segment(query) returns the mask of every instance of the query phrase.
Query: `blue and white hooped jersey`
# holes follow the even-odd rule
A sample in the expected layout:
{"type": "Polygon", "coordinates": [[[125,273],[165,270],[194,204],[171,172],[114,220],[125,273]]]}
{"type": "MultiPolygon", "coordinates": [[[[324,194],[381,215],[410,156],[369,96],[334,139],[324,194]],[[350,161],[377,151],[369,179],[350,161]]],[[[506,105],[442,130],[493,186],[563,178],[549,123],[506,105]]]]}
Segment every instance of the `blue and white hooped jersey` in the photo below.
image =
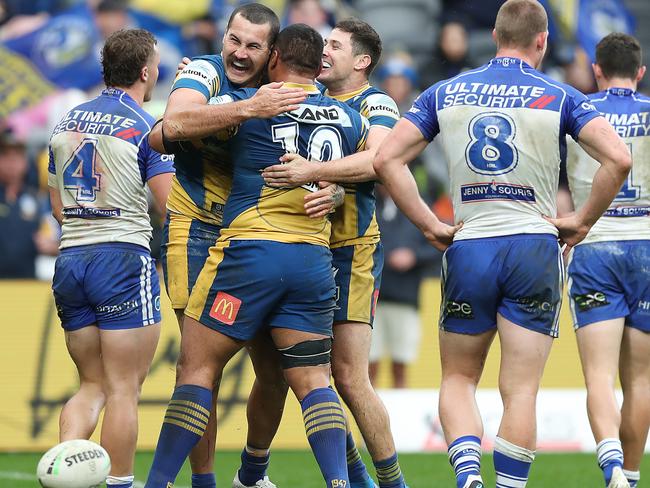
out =
{"type": "MultiPolygon", "coordinates": [[[[589,99],[610,123],[628,146],[632,155],[633,166],[624,184],[609,208],[592,228],[583,243],[618,240],[650,240],[650,159],[650,98],[637,93],[630,89],[612,88],[605,91],[590,95],[589,99]]],[[[598,162],[593,159],[576,143],[572,141],[568,144],[567,159],[567,172],[575,208],[582,207],[590,195],[593,177],[599,166],[598,162]]]]}
{"type": "Polygon", "coordinates": [[[465,223],[454,239],[466,239],[530,233],[557,234],[557,229],[542,217],[556,215],[556,199],[561,155],[566,145],[565,136],[570,135],[575,139],[585,124],[600,114],[583,94],[569,86],[553,80],[517,58],[500,57],[479,68],[437,83],[420,95],[404,118],[417,126],[427,140],[431,140],[439,133],[449,169],[452,197],[456,222],[465,223]]]}
{"type": "Polygon", "coordinates": [[[63,218],[61,248],[99,243],[122,242],[137,244],[148,249],[152,231],[148,214],[147,190],[144,186],[145,182],[156,175],[173,172],[173,156],[159,154],[150,147],[147,138],[153,124],[153,118],[148,114],[123,90],[111,88],[103,91],[101,95],[70,110],[54,129],[50,142],[48,184],[59,191],[63,207],[63,218]]]}

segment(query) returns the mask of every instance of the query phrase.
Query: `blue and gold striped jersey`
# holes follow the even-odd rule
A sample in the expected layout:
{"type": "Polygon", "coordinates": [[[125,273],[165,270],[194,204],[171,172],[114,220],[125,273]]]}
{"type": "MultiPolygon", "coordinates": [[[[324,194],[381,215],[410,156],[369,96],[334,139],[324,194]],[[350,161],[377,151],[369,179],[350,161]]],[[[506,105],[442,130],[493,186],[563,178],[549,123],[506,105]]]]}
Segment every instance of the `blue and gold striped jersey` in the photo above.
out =
{"type": "MultiPolygon", "coordinates": [[[[331,247],[335,248],[349,245],[375,243],[379,241],[379,229],[375,215],[374,181],[344,185],[346,192],[345,203],[336,213],[332,221],[331,247]]],[[[391,130],[399,118],[399,111],[394,101],[380,90],[367,84],[360,89],[350,93],[331,97],[345,103],[368,119],[370,126],[383,126],[391,130]]],[[[327,90],[323,93],[327,96],[327,90]]]]}
{"type": "MultiPolygon", "coordinates": [[[[176,174],[172,182],[172,186],[167,205],[169,210],[208,223],[221,226],[222,222],[224,205],[230,190],[232,178],[232,169],[229,155],[219,144],[206,144],[201,148],[178,153],[175,157],[176,174]]],[[[181,88],[193,89],[204,95],[206,99],[235,90],[239,87],[230,82],[226,75],[221,55],[207,55],[193,59],[178,76],[173,85],[172,91],[181,88]]]]}
{"type": "MultiPolygon", "coordinates": [[[[368,131],[368,123],[365,118],[345,104],[324,96],[312,85],[300,85],[285,83],[285,86],[300,86],[308,92],[308,97],[295,111],[268,119],[252,119],[242,124],[235,135],[226,146],[231,155],[233,163],[233,181],[231,194],[226,204],[221,239],[258,239],[292,243],[307,243],[329,246],[331,225],[328,218],[314,219],[307,217],[304,208],[304,198],[307,193],[318,188],[317,184],[309,184],[290,189],[277,189],[266,186],[261,175],[261,170],[278,162],[280,157],[287,152],[298,153],[307,159],[324,162],[343,157],[364,149],[368,131]]],[[[242,89],[211,100],[210,103],[225,103],[249,98],[255,93],[255,89],[242,89]]]]}

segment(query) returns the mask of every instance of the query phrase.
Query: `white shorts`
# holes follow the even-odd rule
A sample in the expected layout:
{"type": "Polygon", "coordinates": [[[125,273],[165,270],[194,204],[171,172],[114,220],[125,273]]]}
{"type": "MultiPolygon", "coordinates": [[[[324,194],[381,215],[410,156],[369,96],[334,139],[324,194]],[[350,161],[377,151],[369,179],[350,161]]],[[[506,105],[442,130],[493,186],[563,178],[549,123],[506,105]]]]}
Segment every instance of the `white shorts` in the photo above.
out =
{"type": "Polygon", "coordinates": [[[371,362],[378,362],[386,354],[395,362],[411,364],[417,358],[421,334],[420,319],[418,309],[412,305],[383,302],[379,300],[376,312],[369,358],[371,362]]]}

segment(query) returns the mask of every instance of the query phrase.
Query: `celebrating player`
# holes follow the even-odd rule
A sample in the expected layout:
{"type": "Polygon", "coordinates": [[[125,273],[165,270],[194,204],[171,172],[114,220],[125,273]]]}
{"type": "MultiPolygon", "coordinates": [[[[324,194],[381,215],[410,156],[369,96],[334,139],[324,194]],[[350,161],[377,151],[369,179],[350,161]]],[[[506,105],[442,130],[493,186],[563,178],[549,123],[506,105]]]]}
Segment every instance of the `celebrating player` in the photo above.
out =
{"type": "Polygon", "coordinates": [[[137,434],[137,405],[141,387],[153,358],[160,332],[160,295],[158,275],[148,246],[151,236],[145,182],[151,189],[159,208],[163,213],[173,171],[172,158],[158,154],[149,147],[147,137],[154,120],[140,107],[150,96],[158,77],[159,55],[155,38],[145,30],[122,30],[109,37],[102,51],[103,74],[107,89],[98,97],[71,110],[55,128],[50,143],[49,184],[53,213],[62,225],[61,253],[56,262],[53,289],[57,308],[65,333],[67,348],[78,369],[80,389],[65,405],[60,415],[60,441],[90,437],[96,426],[100,412],[105,407],[100,441],[111,457],[111,471],[106,483],[111,488],[131,488],[133,483],[133,465],[137,434]]]}
{"type": "MultiPolygon", "coordinates": [[[[330,242],[336,274],[337,294],[337,309],[334,316],[334,339],[332,353],[332,372],[338,392],[349,407],[363,436],[376,468],[380,487],[403,487],[404,481],[399,465],[386,409],[371,384],[368,375],[368,361],[374,312],[378,296],[383,262],[383,254],[375,212],[374,181],[376,176],[372,166],[372,160],[378,146],[399,118],[399,111],[394,101],[383,92],[369,85],[368,79],[381,56],[381,40],[373,28],[365,22],[355,19],[347,19],[338,23],[327,40],[323,53],[323,70],[318,79],[326,88],[324,94],[347,104],[369,119],[370,129],[365,151],[325,165],[307,160],[296,154],[288,154],[281,159],[287,163],[267,167],[262,175],[270,186],[280,187],[322,180],[347,183],[345,203],[333,218],[332,234],[330,242]]],[[[353,488],[374,487],[370,479],[353,440],[352,434],[348,432],[347,443],[350,480],[353,488]]]]}
{"type": "MultiPolygon", "coordinates": [[[[647,70],[641,64],[641,48],[637,40],[627,34],[610,34],[597,45],[594,72],[600,92],[589,96],[590,101],[609,121],[630,149],[634,163],[631,172],[610,207],[592,228],[584,241],[573,249],[568,265],[569,293],[580,355],[586,382],[588,416],[597,446],[598,463],[603,471],[606,486],[610,488],[636,487],[640,476],[639,470],[650,423],[650,305],[650,275],[642,270],[650,270],[650,194],[650,139],[646,129],[650,112],[650,98],[636,93],[636,86],[647,70]],[[622,409],[618,406],[614,391],[618,366],[624,397],[622,409]]],[[[568,176],[575,207],[580,208],[587,201],[592,188],[592,178],[599,165],[588,154],[575,144],[569,144],[567,160],[568,176]]]]}
{"type": "MultiPolygon", "coordinates": [[[[223,105],[207,105],[210,98],[239,88],[258,87],[279,28],[279,20],[273,11],[263,5],[252,3],[233,10],[224,35],[222,54],[198,57],[185,66],[173,85],[162,124],[155,127],[150,138],[152,146],[162,151],[176,153],[175,165],[177,169],[167,206],[168,212],[163,236],[162,259],[166,288],[180,325],[190,292],[207,258],[209,249],[218,239],[222,223],[224,205],[230,190],[232,175],[230,157],[225,150],[212,143],[196,150],[193,145],[176,141],[196,139],[214,134],[227,127],[255,117],[270,117],[294,108],[305,96],[301,89],[282,87],[279,82],[262,87],[253,98],[223,105]]],[[[246,448],[242,451],[242,465],[234,482],[235,488],[250,486],[270,488],[275,486],[264,476],[269,459],[269,447],[281,418],[287,389],[273,344],[263,333],[252,342],[249,349],[257,377],[248,402],[249,431],[246,448]]],[[[213,471],[216,428],[212,413],[206,434],[190,455],[193,488],[214,488],[216,483],[213,471]]]]}
{"type": "MultiPolygon", "coordinates": [[[[269,61],[270,80],[283,80],[303,89],[310,95],[296,111],[269,119],[251,119],[238,127],[228,149],[233,158],[234,171],[232,189],[224,210],[224,228],[194,286],[185,312],[177,384],[166,414],[147,484],[148,488],[165,487],[172,483],[186,456],[205,430],[212,397],[212,386],[231,357],[264,325],[269,325],[273,339],[280,353],[286,379],[302,406],[307,435],[328,487],[348,486],[345,444],[345,418],[336,394],[329,386],[329,368],[334,300],[334,282],[329,249],[330,223],[326,217],[310,218],[304,212],[304,197],[312,187],[284,190],[266,188],[259,171],[288,151],[323,159],[339,154],[350,154],[363,148],[367,135],[367,121],[349,107],[322,96],[313,83],[320,70],[322,39],[316,31],[304,25],[293,25],[279,33],[269,61]]],[[[234,102],[254,97],[255,90],[239,90],[210,101],[214,103],[234,102]]]]}
{"type": "Polygon", "coordinates": [[[481,487],[480,467],[482,424],[474,394],[490,346],[497,330],[502,350],[498,385],[505,409],[495,443],[494,461],[497,487],[525,487],[534,455],[536,440],[536,397],[543,370],[557,327],[562,287],[562,255],[556,239],[558,235],[569,246],[579,243],[610,204],[628,174],[631,163],[628,148],[583,94],[536,71],[546,51],[547,17],[544,9],[536,0],[509,0],[498,10],[494,32],[498,55],[486,65],[439,83],[426,90],[380,146],[374,166],[398,207],[442,250],[454,238],[443,259],[443,292],[440,323],[440,344],[442,371],[439,412],[458,488],[481,487]],[[448,163],[456,222],[464,225],[453,235],[454,228],[444,227],[418,196],[415,181],[406,167],[439,132],[448,163]],[[560,219],[543,218],[554,215],[561,151],[568,133],[601,164],[594,176],[592,190],[576,215],[560,219]]]}

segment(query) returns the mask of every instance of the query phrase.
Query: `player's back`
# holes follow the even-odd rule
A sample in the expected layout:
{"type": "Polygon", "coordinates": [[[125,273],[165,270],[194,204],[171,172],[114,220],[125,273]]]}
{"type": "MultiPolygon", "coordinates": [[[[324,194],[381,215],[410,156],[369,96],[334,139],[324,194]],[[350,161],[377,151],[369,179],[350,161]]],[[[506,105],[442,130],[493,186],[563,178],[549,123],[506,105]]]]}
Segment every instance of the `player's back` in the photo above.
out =
{"type": "Polygon", "coordinates": [[[462,239],[533,233],[557,234],[556,228],[544,219],[544,215],[556,215],[556,198],[561,154],[567,133],[575,137],[587,122],[598,115],[585,97],[573,88],[555,81],[536,71],[520,59],[503,57],[494,59],[487,65],[434,85],[422,94],[405,117],[419,127],[425,137],[432,139],[439,131],[444,153],[450,168],[451,189],[456,221],[463,221],[464,225],[454,239],[462,239]]]}
{"type": "MultiPolygon", "coordinates": [[[[583,243],[613,240],[633,240],[650,239],[650,153],[650,98],[625,88],[613,88],[589,96],[590,101],[605,117],[628,146],[632,155],[633,166],[626,181],[609,208],[592,228],[583,243]]],[[[575,142],[568,140],[567,160],[567,172],[572,195],[576,210],[584,205],[590,195],[593,177],[599,166],[598,162],[593,159],[575,142]]]]}
{"type": "MultiPolygon", "coordinates": [[[[236,136],[231,140],[229,149],[233,159],[233,184],[231,194],[225,207],[223,238],[276,240],[282,242],[304,242],[328,246],[330,234],[330,224],[328,218],[312,219],[306,215],[304,207],[304,195],[319,188],[315,183],[292,189],[276,189],[266,186],[261,175],[261,170],[278,162],[280,157],[287,152],[298,153],[310,160],[326,162],[352,154],[364,147],[368,129],[367,122],[360,114],[344,104],[323,96],[313,85],[296,85],[285,83],[285,86],[301,86],[309,93],[308,97],[295,111],[268,119],[252,119],[241,125],[236,136]]],[[[225,102],[251,97],[254,89],[237,90],[219,101],[225,102]]]]}
{"type": "Polygon", "coordinates": [[[124,242],[137,244],[149,249],[151,229],[148,213],[147,193],[144,184],[154,171],[165,168],[164,172],[171,171],[171,156],[160,156],[148,146],[147,138],[153,119],[125,92],[118,89],[107,89],[98,97],[71,110],[55,128],[50,143],[49,185],[59,191],[63,207],[62,248],[82,245],[113,242],[124,242]]]}

